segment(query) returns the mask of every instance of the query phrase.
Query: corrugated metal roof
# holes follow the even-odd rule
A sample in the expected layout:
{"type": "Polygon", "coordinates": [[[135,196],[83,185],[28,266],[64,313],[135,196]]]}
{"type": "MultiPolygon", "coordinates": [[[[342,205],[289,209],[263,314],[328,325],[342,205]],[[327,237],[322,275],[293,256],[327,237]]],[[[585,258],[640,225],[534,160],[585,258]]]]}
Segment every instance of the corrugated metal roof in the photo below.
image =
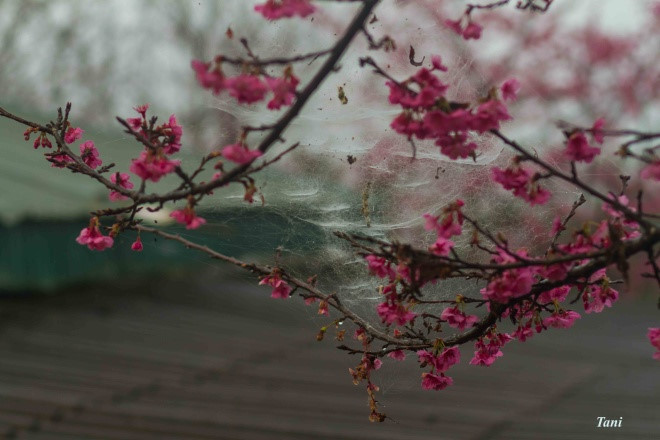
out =
{"type": "Polygon", "coordinates": [[[585,317],[571,330],[551,330],[525,343],[507,344],[505,355],[489,368],[467,365],[472,347],[463,347],[463,362],[451,370],[455,385],[437,393],[420,388],[420,370],[414,354],[403,362],[387,361],[374,376],[383,410],[397,422],[370,424],[364,387],[353,387],[347,369],[359,360],[334,349],[331,333],[320,344],[314,340],[319,327],[329,321],[295,301],[271,300],[268,291],[219,277],[193,280],[155,279],[143,286],[113,284],[47,298],[3,301],[0,328],[0,438],[46,440],[186,440],[201,439],[326,440],[428,440],[523,440],[659,438],[660,380],[650,344],[644,339],[645,329],[658,312],[643,304],[624,303],[602,315],[585,317]],[[596,429],[597,416],[623,420],[622,428],[596,429]]]}

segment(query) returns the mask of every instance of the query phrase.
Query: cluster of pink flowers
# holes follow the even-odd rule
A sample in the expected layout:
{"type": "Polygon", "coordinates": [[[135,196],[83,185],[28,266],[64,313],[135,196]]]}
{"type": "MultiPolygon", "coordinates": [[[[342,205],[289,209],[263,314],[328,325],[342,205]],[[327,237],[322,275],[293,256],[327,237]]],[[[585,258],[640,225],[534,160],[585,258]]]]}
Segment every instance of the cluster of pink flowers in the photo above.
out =
{"type": "MultiPolygon", "coordinates": [[[[538,270],[535,266],[527,266],[525,267],[515,268],[504,270],[493,277],[485,288],[480,291],[484,299],[502,303],[507,303],[511,299],[523,296],[530,292],[534,282],[534,278],[538,270]]],[[[501,265],[516,262],[516,258],[503,250],[499,250],[498,254],[492,258],[492,262],[501,265]]],[[[528,258],[526,250],[519,250],[516,254],[520,257],[524,258],[528,258]]]]}
{"type": "Polygon", "coordinates": [[[601,269],[593,274],[589,279],[589,283],[586,287],[582,296],[585,313],[599,313],[603,311],[605,307],[612,307],[613,303],[618,299],[619,293],[614,289],[610,287],[609,279],[606,276],[605,269],[601,269]]]}
{"type": "Polygon", "coordinates": [[[443,209],[443,213],[439,216],[434,216],[428,213],[424,214],[425,221],[425,230],[434,231],[437,233],[437,238],[434,244],[429,247],[429,251],[439,256],[448,256],[454,244],[450,239],[453,236],[459,236],[462,232],[462,226],[464,219],[461,209],[464,205],[463,200],[457,199],[456,201],[448,205],[443,209]]]}
{"type": "Polygon", "coordinates": [[[292,289],[288,284],[288,283],[281,278],[280,273],[275,269],[271,274],[265,277],[260,281],[259,285],[270,285],[273,289],[271,294],[271,298],[287,299],[290,296],[292,289]]]}
{"type": "Polygon", "coordinates": [[[453,379],[444,374],[447,370],[460,361],[460,352],[456,346],[444,349],[440,354],[434,354],[426,350],[421,350],[417,352],[419,362],[421,367],[431,366],[431,371],[422,373],[422,388],[429,390],[441,390],[453,384],[453,379]]]}
{"type": "Polygon", "coordinates": [[[170,116],[168,122],[160,125],[149,131],[146,115],[149,105],[145,104],[133,109],[141,116],[127,119],[129,126],[152,146],[144,149],[138,158],[132,160],[129,170],[144,180],[149,180],[156,183],[164,176],[173,172],[180,163],[180,160],[172,160],[167,156],[176,153],[180,150],[183,130],[177,121],[175,115],[170,116]]]}
{"type": "Polygon", "coordinates": [[[266,82],[273,93],[273,98],[267,103],[267,108],[271,110],[278,110],[283,106],[288,106],[292,104],[296,94],[296,88],[299,83],[299,79],[290,73],[281,78],[276,78],[266,77],[266,82]]]}
{"type": "Polygon", "coordinates": [[[197,60],[191,61],[191,66],[195,72],[198,82],[203,88],[210,89],[216,95],[225,90],[240,103],[252,104],[263,100],[269,92],[273,92],[273,97],[267,104],[267,108],[271,110],[278,110],[283,106],[291,105],[296,95],[296,90],[299,80],[294,74],[290,67],[285,68],[283,77],[273,77],[265,76],[263,80],[260,74],[251,74],[243,73],[234,77],[226,77],[222,71],[220,65],[221,57],[215,63],[207,63],[197,60]]]}
{"type": "Polygon", "coordinates": [[[157,182],[164,176],[173,172],[180,163],[180,160],[171,160],[168,158],[161,152],[150,150],[142,151],[139,157],[132,160],[129,170],[142,179],[157,182]]]}
{"type": "Polygon", "coordinates": [[[386,297],[385,301],[377,305],[376,310],[383,323],[400,325],[404,325],[412,321],[416,318],[417,314],[410,311],[408,307],[403,304],[401,299],[397,290],[398,283],[402,280],[409,282],[411,281],[411,272],[409,268],[403,264],[399,264],[395,269],[391,262],[384,258],[374,255],[366,255],[365,258],[370,273],[381,278],[387,278],[390,283],[382,287],[381,293],[386,297]]]}
{"type": "MultiPolygon", "coordinates": [[[[418,72],[402,83],[389,81],[385,84],[390,88],[389,103],[401,106],[404,110],[391,122],[391,127],[397,132],[411,139],[415,137],[421,140],[432,139],[443,154],[454,160],[461,158],[476,157],[477,144],[469,139],[469,132],[483,133],[500,127],[500,123],[511,119],[506,107],[500,100],[493,96],[473,110],[464,106],[454,109],[444,96],[448,86],[438,79],[434,72],[446,70],[437,56],[432,59],[433,69],[421,68],[418,72]]],[[[515,96],[516,84],[509,81],[505,89],[506,100],[515,96]]]]}
{"type": "MultiPolygon", "coordinates": [[[[102,161],[99,156],[99,153],[95,146],[93,141],[87,140],[79,146],[81,160],[93,170],[102,165],[102,161]]],[[[46,155],[52,167],[63,168],[69,163],[73,163],[74,159],[65,152],[58,148],[57,152],[46,155]]],[[[66,130],[63,141],[67,144],[71,144],[82,138],[84,131],[82,128],[70,126],[66,130]]],[[[32,145],[36,149],[40,147],[47,148],[52,148],[52,144],[45,133],[41,132],[32,145]]],[[[24,132],[26,142],[32,133],[39,130],[31,127],[24,132]]]]}
{"type": "Polygon", "coordinates": [[[391,262],[384,258],[374,255],[368,255],[364,257],[366,259],[369,271],[380,278],[387,278],[394,279],[396,276],[396,271],[392,267],[391,262]]]}
{"type": "Polygon", "coordinates": [[[417,315],[402,304],[396,289],[396,284],[391,284],[384,287],[383,292],[386,297],[386,301],[378,305],[376,309],[377,312],[382,321],[388,325],[396,323],[398,325],[402,326],[415,319],[417,315]]]}
{"type": "Polygon", "coordinates": [[[493,180],[501,185],[505,190],[511,190],[516,197],[520,197],[532,206],[545,204],[550,199],[551,195],[549,191],[539,185],[534,174],[521,166],[516,160],[511,165],[505,169],[494,167],[491,170],[493,180]]]}
{"type": "Polygon", "coordinates": [[[454,307],[447,308],[443,311],[441,315],[441,319],[445,320],[449,326],[462,330],[471,327],[480,320],[477,315],[468,315],[459,309],[458,305],[454,307]]]}
{"type": "MultiPolygon", "coordinates": [[[[601,149],[590,145],[586,135],[580,131],[575,131],[569,135],[566,143],[565,156],[572,161],[589,163],[592,162],[595,157],[601,153],[601,149]]],[[[605,120],[603,118],[599,118],[594,123],[591,129],[591,136],[596,143],[601,144],[604,142],[603,128],[605,124],[605,120]]]]}
{"type": "Polygon", "coordinates": [[[197,216],[195,211],[191,204],[187,204],[185,208],[173,211],[170,215],[177,222],[185,225],[187,230],[196,229],[206,223],[206,221],[204,218],[197,216]]]}
{"type": "Polygon", "coordinates": [[[105,236],[100,232],[98,218],[94,216],[90,221],[89,226],[81,230],[79,235],[76,240],[79,244],[87,246],[90,250],[102,251],[108,248],[112,247],[114,241],[111,236],[105,236]]]}
{"type": "Polygon", "coordinates": [[[270,20],[275,20],[283,18],[290,18],[295,16],[306,17],[314,12],[317,9],[311,4],[310,0],[267,0],[266,2],[255,6],[254,10],[260,13],[266,18],[270,20]]]}
{"type": "Polygon", "coordinates": [[[501,349],[506,343],[510,342],[513,338],[509,335],[505,333],[499,333],[494,329],[492,329],[482,337],[478,339],[475,345],[476,350],[473,357],[470,362],[471,365],[491,366],[497,358],[503,356],[501,349]],[[486,338],[489,341],[486,343],[486,338]]]}
{"type": "Polygon", "coordinates": [[[576,132],[569,136],[567,142],[565,151],[566,155],[571,161],[575,161],[589,163],[601,152],[601,149],[590,145],[585,134],[581,132],[576,132]]]}
{"type": "Polygon", "coordinates": [[[95,146],[93,141],[87,140],[81,144],[79,148],[81,154],[81,158],[84,163],[91,168],[94,169],[102,165],[102,161],[99,157],[99,153],[95,146]]]}
{"type": "Polygon", "coordinates": [[[222,148],[221,152],[222,156],[229,160],[238,164],[247,164],[251,162],[262,155],[262,152],[258,150],[250,150],[245,143],[239,141],[239,143],[228,145],[222,148]]]}
{"type": "Polygon", "coordinates": [[[401,304],[396,294],[392,293],[388,297],[387,301],[378,305],[376,311],[383,322],[389,325],[395,323],[399,325],[404,325],[413,320],[417,315],[409,310],[401,304]]]}
{"type": "Polygon", "coordinates": [[[543,325],[547,327],[564,328],[569,328],[573,325],[575,320],[580,318],[580,315],[576,312],[569,310],[565,310],[561,309],[554,312],[543,320],[543,325]]]}

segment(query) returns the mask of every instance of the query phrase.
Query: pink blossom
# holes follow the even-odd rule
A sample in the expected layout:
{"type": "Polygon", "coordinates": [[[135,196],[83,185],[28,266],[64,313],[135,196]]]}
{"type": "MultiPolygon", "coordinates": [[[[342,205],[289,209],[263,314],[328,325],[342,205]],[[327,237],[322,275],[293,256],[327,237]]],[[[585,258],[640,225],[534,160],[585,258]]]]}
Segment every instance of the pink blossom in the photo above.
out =
{"type": "Polygon", "coordinates": [[[81,138],[84,131],[80,128],[69,127],[66,132],[64,138],[65,143],[70,144],[81,138]]]}
{"type": "Polygon", "coordinates": [[[271,110],[278,110],[283,106],[291,105],[295,97],[296,88],[299,82],[298,78],[292,75],[291,75],[280,78],[273,78],[267,77],[266,82],[274,95],[272,99],[267,103],[267,108],[271,110]]]}
{"type": "MultiPolygon", "coordinates": [[[[625,219],[625,214],[617,208],[612,205],[608,203],[603,203],[602,207],[603,211],[610,215],[614,219],[622,219],[623,224],[634,229],[639,229],[639,224],[633,220],[625,219]]],[[[628,208],[632,213],[636,212],[636,208],[629,206],[629,198],[625,195],[615,196],[612,192],[608,194],[609,199],[615,200],[621,205],[628,208]]],[[[636,234],[631,237],[635,238],[636,234]]]]}
{"type": "Polygon", "coordinates": [[[186,225],[186,229],[192,230],[197,228],[206,223],[205,219],[197,216],[193,208],[189,204],[185,208],[178,210],[173,211],[169,216],[173,218],[179,223],[186,225]]]}
{"type": "Polygon", "coordinates": [[[417,351],[418,359],[422,367],[429,365],[438,372],[444,372],[460,361],[460,352],[458,348],[454,346],[455,347],[446,348],[443,352],[438,355],[436,355],[426,350],[421,350],[417,351]]]}
{"type": "Polygon", "coordinates": [[[419,88],[419,93],[412,90],[410,86],[402,85],[389,80],[386,84],[390,89],[389,99],[390,103],[400,105],[404,108],[409,109],[426,108],[434,105],[439,98],[442,97],[448,86],[440,81],[429,69],[421,68],[418,72],[407,80],[404,84],[416,84],[419,88]]]}
{"type": "Polygon", "coordinates": [[[260,281],[259,285],[268,285],[273,287],[271,298],[280,299],[288,299],[292,290],[290,286],[281,278],[279,273],[276,271],[271,274],[265,277],[260,281]]]}
{"type": "Polygon", "coordinates": [[[483,28],[478,24],[470,21],[463,31],[462,34],[463,38],[467,40],[470,39],[480,39],[483,28]]]}
{"type": "Polygon", "coordinates": [[[416,119],[410,111],[404,111],[395,118],[390,125],[397,133],[409,136],[409,137],[416,136],[419,138],[425,138],[427,135],[427,128],[422,120],[416,119]]]}
{"type": "Polygon", "coordinates": [[[522,197],[525,200],[532,206],[538,205],[542,205],[548,202],[551,197],[551,193],[544,188],[532,183],[529,192],[523,194],[522,197]]]}
{"type": "Polygon", "coordinates": [[[465,142],[465,140],[460,138],[440,138],[436,141],[436,145],[440,146],[440,152],[451,159],[456,160],[459,158],[464,159],[470,157],[476,157],[475,152],[478,146],[473,142],[465,142]]]}
{"type": "Polygon", "coordinates": [[[454,245],[454,242],[443,237],[439,237],[436,241],[429,249],[429,251],[436,255],[441,256],[448,256],[450,252],[454,245]]]}
{"type": "Polygon", "coordinates": [[[599,313],[603,311],[605,307],[611,307],[618,298],[619,294],[617,290],[610,288],[607,280],[602,283],[588,286],[582,296],[584,308],[586,313],[593,313],[591,312],[599,313]]]}
{"type": "MultiPolygon", "coordinates": [[[[130,180],[130,175],[126,173],[113,173],[110,177],[110,181],[124,188],[129,189],[133,189],[134,185],[130,180]]],[[[128,199],[128,197],[122,194],[117,191],[111,190],[108,198],[112,201],[118,201],[128,199]]]]}
{"type": "Polygon", "coordinates": [[[443,209],[444,213],[440,216],[434,216],[428,213],[424,214],[423,217],[426,220],[425,225],[425,230],[436,230],[439,239],[441,237],[447,239],[456,235],[460,235],[462,231],[462,226],[464,219],[461,209],[464,204],[463,200],[457,199],[455,202],[448,205],[443,209]]]}
{"type": "Polygon", "coordinates": [[[406,356],[403,350],[397,350],[390,352],[387,356],[390,358],[400,361],[401,361],[405,360],[406,356]]]}
{"type": "Polygon", "coordinates": [[[445,72],[448,70],[446,66],[442,64],[442,58],[438,55],[433,55],[431,58],[432,66],[434,70],[439,70],[445,72]]]}
{"type": "Polygon", "coordinates": [[[149,108],[149,104],[147,103],[145,104],[139,105],[133,108],[134,110],[142,116],[142,118],[146,118],[146,112],[147,112],[149,108]]]}
{"type": "Polygon", "coordinates": [[[173,172],[180,163],[178,160],[170,160],[166,157],[155,153],[150,150],[148,151],[143,151],[137,159],[133,159],[130,167],[130,171],[145,180],[149,180],[157,183],[163,176],[173,172]]]}
{"type": "Polygon", "coordinates": [[[505,190],[517,190],[526,186],[530,178],[530,173],[523,168],[518,166],[511,166],[503,170],[503,169],[496,167],[491,168],[493,181],[500,183],[505,190]]]}
{"type": "Polygon", "coordinates": [[[143,250],[143,245],[140,236],[138,235],[135,242],[132,243],[131,248],[134,251],[139,252],[143,250]]]}
{"type": "Polygon", "coordinates": [[[202,87],[207,89],[211,89],[214,94],[218,94],[226,88],[225,78],[222,72],[218,69],[209,70],[211,65],[198,60],[192,60],[191,65],[192,69],[195,71],[197,80],[202,87]]]}
{"type": "Polygon", "coordinates": [[[479,106],[471,122],[471,128],[476,131],[483,133],[490,130],[500,128],[500,122],[506,121],[512,119],[508,112],[507,108],[498,100],[489,100],[479,106]]]}
{"type": "Polygon", "coordinates": [[[551,195],[548,191],[537,183],[528,171],[516,164],[515,164],[504,170],[494,166],[491,170],[493,180],[501,184],[505,189],[512,190],[514,195],[521,198],[526,201],[532,206],[545,204],[550,199],[551,195]]]}
{"type": "MultiPolygon", "coordinates": [[[[491,279],[487,286],[481,290],[482,296],[486,299],[502,303],[506,303],[511,299],[523,296],[530,292],[534,282],[534,277],[538,269],[531,267],[522,267],[503,271],[491,279]]],[[[512,256],[508,255],[502,250],[499,255],[493,258],[493,262],[500,264],[516,261],[512,256]]],[[[520,257],[527,258],[527,254],[524,250],[516,252],[520,257]]]]}
{"type": "Polygon", "coordinates": [[[441,315],[441,319],[445,320],[449,326],[462,330],[466,328],[472,327],[475,323],[479,321],[478,316],[474,315],[467,315],[458,308],[457,306],[451,308],[447,308],[443,311],[441,315]]]}
{"type": "Polygon", "coordinates": [[[222,156],[229,160],[239,164],[247,164],[251,162],[262,155],[261,151],[257,150],[249,150],[246,145],[240,143],[236,143],[231,145],[225,146],[221,151],[222,156]]]}
{"type": "Polygon", "coordinates": [[[449,386],[453,384],[452,378],[444,375],[444,374],[437,375],[432,373],[424,372],[422,375],[422,388],[426,390],[442,390],[449,386]]]}
{"type": "Polygon", "coordinates": [[[313,13],[316,9],[309,0],[267,0],[265,3],[254,6],[254,11],[261,13],[267,20],[275,20],[283,18],[290,18],[296,16],[302,17],[303,18],[313,13]]]}
{"type": "Polygon", "coordinates": [[[600,148],[590,146],[586,137],[583,132],[576,132],[570,136],[567,142],[567,146],[565,152],[566,156],[572,161],[579,161],[589,163],[601,152],[600,148]]]}
{"type": "Polygon", "coordinates": [[[436,363],[434,365],[437,371],[442,372],[446,371],[453,366],[460,362],[460,352],[458,347],[455,346],[444,349],[436,359],[436,363]]]}
{"type": "Polygon", "coordinates": [[[503,83],[500,89],[502,94],[502,98],[506,101],[514,101],[517,97],[517,95],[520,89],[520,82],[515,78],[511,78],[503,83]]]}
{"type": "Polygon", "coordinates": [[[396,278],[396,272],[393,270],[389,261],[382,257],[379,257],[375,255],[368,255],[364,257],[367,262],[368,268],[371,273],[381,278],[388,278],[392,279],[396,278]]]}
{"type": "Polygon", "coordinates": [[[131,128],[133,130],[137,132],[142,132],[142,128],[143,122],[147,122],[142,118],[140,117],[137,117],[133,118],[127,118],[126,121],[131,128]]]}
{"type": "Polygon", "coordinates": [[[650,164],[646,165],[642,170],[640,174],[640,178],[651,180],[660,181],[660,160],[656,160],[650,164]]]}
{"type": "Polygon", "coordinates": [[[378,305],[376,309],[377,313],[384,323],[389,324],[396,323],[399,325],[404,325],[414,319],[417,315],[414,313],[409,311],[402,305],[389,300],[378,305]]]}
{"type": "Polygon", "coordinates": [[[525,342],[528,339],[532,337],[534,333],[531,328],[531,321],[527,321],[529,322],[525,325],[519,325],[512,335],[516,339],[521,342],[525,342]]]}
{"type": "Polygon", "coordinates": [[[163,143],[164,145],[164,150],[163,150],[165,154],[173,154],[179,151],[181,147],[182,127],[178,123],[174,114],[172,114],[169,119],[168,123],[163,125],[161,128],[163,130],[163,134],[167,137],[163,143]]]}
{"type": "Polygon", "coordinates": [[[575,320],[580,318],[579,314],[573,311],[569,310],[560,310],[547,317],[543,321],[543,325],[548,327],[563,328],[569,328],[573,325],[575,320]]]}
{"type": "Polygon", "coordinates": [[[97,167],[102,165],[102,161],[99,157],[98,151],[94,145],[93,141],[89,140],[81,144],[80,147],[81,158],[86,165],[93,169],[97,167]]]}
{"type": "Polygon", "coordinates": [[[571,263],[556,263],[543,267],[540,272],[541,275],[549,280],[554,281],[558,281],[564,279],[571,267],[571,263]]]}
{"type": "Polygon", "coordinates": [[[473,357],[470,362],[471,365],[489,366],[493,364],[497,358],[503,356],[503,352],[499,348],[512,339],[508,334],[505,338],[500,338],[491,334],[489,343],[487,345],[481,337],[475,344],[476,350],[473,357]]]}
{"type": "Polygon", "coordinates": [[[258,76],[254,75],[242,74],[238,76],[225,79],[225,85],[231,95],[236,98],[239,103],[251,104],[262,100],[268,91],[268,87],[258,76]]]}
{"type": "Polygon", "coordinates": [[[98,219],[95,216],[90,222],[89,226],[81,230],[79,235],[76,240],[79,244],[87,246],[90,250],[102,251],[113,246],[114,241],[112,237],[102,235],[99,229],[98,219]]]}
{"type": "Polygon", "coordinates": [[[649,328],[647,336],[652,346],[656,348],[656,353],[654,353],[653,358],[654,359],[660,360],[660,328],[649,328]]]}
{"type": "Polygon", "coordinates": [[[554,302],[563,302],[566,298],[571,289],[571,286],[561,286],[556,288],[543,292],[539,295],[538,302],[542,304],[546,304],[554,302]]]}

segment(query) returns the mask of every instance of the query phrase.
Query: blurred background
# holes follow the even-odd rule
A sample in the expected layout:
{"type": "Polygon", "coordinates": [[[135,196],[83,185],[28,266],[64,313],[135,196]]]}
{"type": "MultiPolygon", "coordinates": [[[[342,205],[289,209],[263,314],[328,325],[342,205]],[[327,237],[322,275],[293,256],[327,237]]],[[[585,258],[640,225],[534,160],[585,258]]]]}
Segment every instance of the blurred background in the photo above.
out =
{"type": "MultiPolygon", "coordinates": [[[[621,306],[596,317],[584,316],[567,339],[559,331],[515,347],[489,371],[462,365],[453,388],[440,394],[418,391],[419,371],[414,360],[382,368],[382,404],[396,423],[375,427],[367,422],[366,394],[352,386],[346,369],[358,361],[331,349],[332,339],[317,345],[314,335],[325,322],[292,302],[272,302],[254,280],[173,243],[144,236],[145,250],[140,255],[129,251],[135,236],[121,235],[112,249],[93,253],[74,242],[92,210],[110,206],[106,191],[81,177],[53,168],[23,138],[23,127],[0,119],[0,335],[0,434],[8,438],[94,439],[173,438],[430,438],[573,438],[652,438],[660,435],[656,418],[660,385],[644,332],[657,321],[657,292],[637,276],[625,290],[621,306]],[[594,430],[596,416],[625,417],[624,430],[603,432],[594,430]]],[[[241,187],[219,191],[201,207],[208,226],[192,233],[169,222],[170,206],[144,220],[242,259],[272,264],[278,247],[284,263],[305,278],[318,272],[322,286],[343,296],[354,308],[367,314],[378,297],[358,258],[331,234],[338,230],[429,245],[420,217],[459,197],[492,228],[511,234],[512,244],[543,247],[551,221],[557,213],[567,213],[579,193],[556,183],[551,204],[532,211],[488,182],[490,165],[506,166],[512,155],[490,139],[478,139],[481,154],[476,161],[446,161],[433,145],[419,144],[415,162],[408,144],[387,129],[397,110],[390,108],[381,79],[358,67],[357,58],[367,53],[401,79],[416,71],[407,60],[410,45],[428,66],[431,55],[440,54],[447,67],[450,99],[473,100],[512,76],[522,82],[521,99],[510,109],[515,120],[504,129],[551,161],[563,137],[554,122],[564,120],[587,126],[603,116],[612,128],[653,129],[660,117],[660,8],[653,1],[556,1],[546,14],[529,14],[510,7],[474,15],[485,28],[482,42],[464,42],[443,25],[444,19],[460,17],[465,1],[384,1],[369,29],[375,36],[390,35],[398,45],[392,53],[370,53],[361,37],[342,61],[342,69],[327,80],[284,137],[302,144],[293,155],[260,175],[257,184],[266,204],[243,202],[241,187]],[[338,100],[338,86],[344,89],[349,103],[338,100]]],[[[103,160],[125,171],[140,149],[123,134],[114,116],[131,117],[134,106],[148,102],[160,121],[175,113],[184,128],[183,164],[196,164],[202,154],[235,141],[240,125],[272,122],[278,115],[258,105],[237,107],[227,96],[214,97],[196,85],[189,60],[208,60],[217,54],[246,55],[239,39],[246,36],[253,51],[264,58],[327,48],[341,32],[357,5],[325,5],[309,19],[268,23],[251,11],[256,1],[110,0],[5,0],[0,2],[0,106],[31,120],[48,122],[67,101],[73,102],[72,120],[97,146],[103,160]]],[[[603,187],[619,189],[618,176],[624,172],[636,176],[637,166],[617,159],[615,143],[607,143],[601,161],[585,168],[582,174],[603,187]]],[[[437,286],[428,294],[447,299],[466,285],[437,286]]],[[[660,195],[655,187],[644,187],[646,209],[657,209],[660,195]]],[[[320,66],[318,61],[293,68],[303,82],[320,66]]],[[[601,214],[599,204],[589,203],[574,224],[601,214]]],[[[166,179],[151,189],[166,190],[177,182],[166,179]]]]}

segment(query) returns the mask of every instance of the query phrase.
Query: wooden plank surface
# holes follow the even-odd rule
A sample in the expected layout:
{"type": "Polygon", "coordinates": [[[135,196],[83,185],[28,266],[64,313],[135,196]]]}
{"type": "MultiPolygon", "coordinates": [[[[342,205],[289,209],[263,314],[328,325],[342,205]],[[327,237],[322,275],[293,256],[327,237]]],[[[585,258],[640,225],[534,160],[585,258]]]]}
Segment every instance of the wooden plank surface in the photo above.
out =
{"type": "Polygon", "coordinates": [[[470,347],[462,348],[463,363],[451,371],[456,384],[440,393],[420,390],[420,371],[413,356],[402,362],[387,361],[376,376],[382,408],[395,422],[369,424],[364,389],[353,386],[346,370],[358,360],[332,348],[332,341],[315,342],[315,333],[324,321],[295,302],[270,300],[267,291],[226,279],[205,279],[203,286],[188,280],[151,280],[148,286],[131,284],[78,289],[52,297],[4,299],[0,306],[0,439],[66,440],[283,439],[445,439],[502,440],[531,439],[660,439],[660,365],[651,359],[652,348],[645,340],[645,329],[660,320],[651,300],[628,302],[599,316],[584,316],[573,331],[558,330],[534,337],[528,344],[509,343],[502,358],[491,368],[469,366],[470,347]],[[624,418],[622,428],[596,429],[597,417],[624,418]]]}

